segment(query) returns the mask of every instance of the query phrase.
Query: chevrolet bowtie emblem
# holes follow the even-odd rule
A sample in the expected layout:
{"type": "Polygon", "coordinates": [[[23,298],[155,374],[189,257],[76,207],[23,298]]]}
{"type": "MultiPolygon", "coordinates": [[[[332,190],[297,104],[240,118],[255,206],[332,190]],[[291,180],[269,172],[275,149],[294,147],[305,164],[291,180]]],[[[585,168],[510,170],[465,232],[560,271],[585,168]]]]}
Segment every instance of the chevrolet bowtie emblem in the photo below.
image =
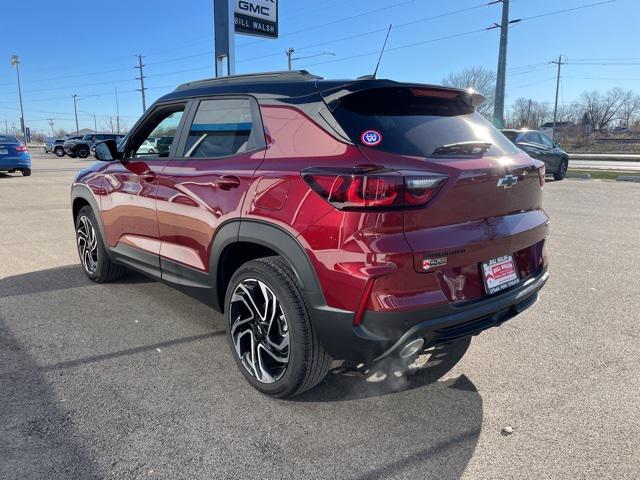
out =
{"type": "Polygon", "coordinates": [[[510,174],[499,179],[497,185],[498,187],[502,187],[506,189],[513,187],[517,182],[518,181],[518,177],[510,174]]]}

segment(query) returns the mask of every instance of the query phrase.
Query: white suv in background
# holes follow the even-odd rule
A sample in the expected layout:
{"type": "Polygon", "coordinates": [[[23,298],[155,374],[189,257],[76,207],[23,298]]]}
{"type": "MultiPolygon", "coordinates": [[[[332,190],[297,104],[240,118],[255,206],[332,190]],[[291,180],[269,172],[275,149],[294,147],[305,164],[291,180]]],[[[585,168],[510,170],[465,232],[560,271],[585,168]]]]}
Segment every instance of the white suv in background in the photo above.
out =
{"type": "Polygon", "coordinates": [[[138,149],[137,154],[154,154],[158,152],[157,143],[159,138],[151,137],[147,138],[138,149]]]}

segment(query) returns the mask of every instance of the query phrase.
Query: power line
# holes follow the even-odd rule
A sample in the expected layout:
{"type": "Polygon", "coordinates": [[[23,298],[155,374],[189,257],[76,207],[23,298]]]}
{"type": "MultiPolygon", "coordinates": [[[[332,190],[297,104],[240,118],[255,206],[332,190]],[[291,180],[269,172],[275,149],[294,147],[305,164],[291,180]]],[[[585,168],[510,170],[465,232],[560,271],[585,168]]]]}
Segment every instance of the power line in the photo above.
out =
{"type": "Polygon", "coordinates": [[[570,8],[549,12],[522,18],[521,21],[531,20],[559,14],[566,13],[583,9],[612,3],[616,2],[618,0],[606,0],[602,1],[578,6],[570,8]]]}
{"type": "MultiPolygon", "coordinates": [[[[395,51],[407,48],[410,48],[440,41],[469,35],[477,33],[484,32],[485,28],[468,31],[428,40],[399,46],[387,49],[387,51],[395,51]]],[[[335,60],[324,61],[306,65],[300,68],[307,68],[313,66],[349,60],[366,56],[377,55],[379,54],[379,50],[363,53],[340,58],[335,60]]]]}
{"type": "MultiPolygon", "coordinates": [[[[400,24],[394,25],[393,30],[432,20],[434,20],[470,11],[487,6],[487,2],[473,6],[446,12],[436,15],[421,18],[400,24]]],[[[322,46],[343,41],[362,37],[382,32],[386,32],[389,27],[383,27],[356,34],[341,37],[296,48],[299,51],[322,46]]],[[[167,63],[205,56],[209,56],[213,53],[213,49],[208,51],[190,55],[171,58],[155,62],[149,63],[146,65],[154,65],[167,63]]],[[[279,56],[283,53],[279,52],[269,53],[264,55],[238,60],[237,63],[246,62],[266,58],[279,56]]],[[[348,19],[354,18],[351,16],[345,18],[348,19]]],[[[345,20],[340,19],[335,22],[345,20]]]]}

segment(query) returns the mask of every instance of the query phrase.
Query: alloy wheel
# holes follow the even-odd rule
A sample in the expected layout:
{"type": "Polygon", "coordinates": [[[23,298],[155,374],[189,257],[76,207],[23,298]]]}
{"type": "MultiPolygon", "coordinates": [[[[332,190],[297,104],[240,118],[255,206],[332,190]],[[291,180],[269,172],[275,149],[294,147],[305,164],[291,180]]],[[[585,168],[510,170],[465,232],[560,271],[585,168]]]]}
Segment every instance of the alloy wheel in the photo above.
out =
{"type": "Polygon", "coordinates": [[[89,218],[83,215],[80,218],[78,222],[77,235],[77,242],[80,258],[84,268],[89,274],[93,274],[96,272],[98,261],[98,244],[96,232],[89,218]]]}
{"type": "Polygon", "coordinates": [[[255,279],[245,279],[235,287],[230,304],[230,334],[237,354],[242,364],[252,377],[263,383],[273,383],[279,380],[284,374],[289,363],[289,328],[284,311],[280,302],[272,290],[262,281],[255,279]]]}

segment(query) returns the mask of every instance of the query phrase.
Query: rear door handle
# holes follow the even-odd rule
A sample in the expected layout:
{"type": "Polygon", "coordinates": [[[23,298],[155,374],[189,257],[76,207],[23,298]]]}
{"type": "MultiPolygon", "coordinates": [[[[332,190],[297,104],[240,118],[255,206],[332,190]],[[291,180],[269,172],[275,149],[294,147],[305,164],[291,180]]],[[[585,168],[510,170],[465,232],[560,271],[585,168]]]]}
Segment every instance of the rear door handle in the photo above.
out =
{"type": "Polygon", "coordinates": [[[152,171],[148,171],[139,175],[140,180],[144,182],[150,183],[154,181],[156,178],[156,174],[152,171]]]}
{"type": "Polygon", "coordinates": [[[240,179],[235,176],[222,176],[216,181],[216,186],[222,190],[228,190],[239,187],[240,183],[240,179]]]}

